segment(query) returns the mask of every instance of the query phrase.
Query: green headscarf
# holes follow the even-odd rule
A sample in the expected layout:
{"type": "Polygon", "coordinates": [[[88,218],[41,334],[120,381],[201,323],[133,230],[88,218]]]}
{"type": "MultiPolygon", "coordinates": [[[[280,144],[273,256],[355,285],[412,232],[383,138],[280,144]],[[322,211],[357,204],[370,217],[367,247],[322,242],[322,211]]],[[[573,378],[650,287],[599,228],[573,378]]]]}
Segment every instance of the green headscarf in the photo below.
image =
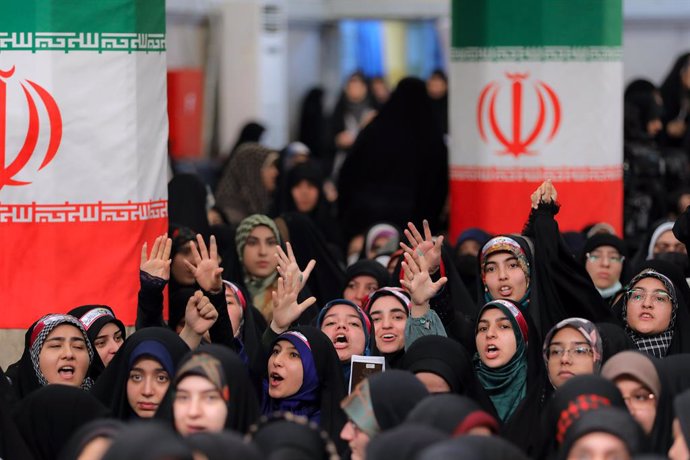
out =
{"type": "Polygon", "coordinates": [[[495,308],[501,310],[511,322],[516,341],[516,351],[508,363],[498,368],[490,368],[481,361],[478,351],[474,357],[474,365],[477,376],[483,387],[488,394],[500,418],[504,422],[509,419],[526,396],[527,370],[527,359],[528,333],[527,324],[516,304],[508,300],[496,300],[486,303],[479,313],[477,323],[487,309],[495,308]]]}
{"type": "MultiPolygon", "coordinates": [[[[236,230],[235,238],[236,247],[239,261],[243,263],[243,252],[248,236],[255,227],[262,225],[270,229],[273,233],[278,244],[280,244],[280,234],[274,221],[266,215],[258,214],[254,214],[242,220],[236,230]]],[[[253,298],[263,293],[265,289],[273,284],[278,275],[277,270],[265,278],[259,278],[251,276],[245,271],[244,281],[247,288],[253,298]]]]}

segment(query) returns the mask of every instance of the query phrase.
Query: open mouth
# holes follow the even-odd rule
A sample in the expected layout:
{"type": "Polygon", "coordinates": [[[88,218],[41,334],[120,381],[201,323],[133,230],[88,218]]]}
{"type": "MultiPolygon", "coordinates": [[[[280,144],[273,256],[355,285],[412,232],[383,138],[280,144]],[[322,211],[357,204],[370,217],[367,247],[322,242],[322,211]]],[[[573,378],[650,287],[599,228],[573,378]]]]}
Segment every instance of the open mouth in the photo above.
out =
{"type": "Polygon", "coordinates": [[[648,313],[643,313],[639,315],[639,319],[644,321],[653,320],[654,318],[654,316],[652,314],[648,313]]]}
{"type": "Polygon", "coordinates": [[[499,289],[499,294],[504,297],[507,297],[511,295],[513,290],[512,291],[512,287],[508,286],[501,286],[499,289]]]}
{"type": "Polygon", "coordinates": [[[347,347],[348,343],[348,340],[345,334],[337,334],[333,342],[334,345],[336,349],[341,349],[347,347]]]}
{"type": "Polygon", "coordinates": [[[58,373],[62,378],[70,380],[74,375],[76,369],[72,366],[63,366],[58,369],[58,373]]]}
{"type": "Polygon", "coordinates": [[[499,353],[499,349],[496,345],[490,344],[486,346],[486,357],[491,359],[497,357],[498,353],[499,353]]]}
{"type": "Polygon", "coordinates": [[[381,336],[381,339],[386,342],[394,341],[395,340],[397,336],[394,334],[385,334],[381,336]]]}
{"type": "Polygon", "coordinates": [[[277,373],[274,372],[269,374],[269,379],[271,387],[272,386],[276,386],[280,384],[284,379],[284,378],[277,373]]]}

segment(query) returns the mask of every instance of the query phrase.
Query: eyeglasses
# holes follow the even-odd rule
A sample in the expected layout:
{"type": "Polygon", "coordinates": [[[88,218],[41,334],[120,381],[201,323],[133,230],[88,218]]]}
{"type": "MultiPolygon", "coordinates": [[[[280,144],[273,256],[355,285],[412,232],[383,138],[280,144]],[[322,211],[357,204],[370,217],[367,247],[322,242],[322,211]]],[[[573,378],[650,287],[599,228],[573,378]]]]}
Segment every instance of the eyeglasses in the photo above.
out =
{"type": "Polygon", "coordinates": [[[640,391],[623,398],[626,404],[637,407],[645,407],[653,403],[655,399],[655,395],[653,393],[645,391],[640,391]]]}
{"type": "Polygon", "coordinates": [[[605,255],[593,253],[586,253],[586,256],[589,261],[596,264],[600,260],[607,260],[611,263],[617,264],[622,263],[625,259],[625,257],[620,255],[605,255]]]}
{"type": "Polygon", "coordinates": [[[636,288],[629,291],[628,290],[629,302],[634,305],[641,305],[651,294],[651,301],[656,306],[663,307],[671,305],[672,298],[670,294],[664,291],[658,290],[650,292],[640,288],[636,288]]]}
{"type": "Polygon", "coordinates": [[[562,358],[564,355],[568,354],[571,358],[578,359],[584,358],[592,355],[592,351],[591,347],[585,346],[578,346],[570,349],[566,349],[562,347],[558,346],[550,346],[547,350],[547,357],[550,359],[562,358]]]}

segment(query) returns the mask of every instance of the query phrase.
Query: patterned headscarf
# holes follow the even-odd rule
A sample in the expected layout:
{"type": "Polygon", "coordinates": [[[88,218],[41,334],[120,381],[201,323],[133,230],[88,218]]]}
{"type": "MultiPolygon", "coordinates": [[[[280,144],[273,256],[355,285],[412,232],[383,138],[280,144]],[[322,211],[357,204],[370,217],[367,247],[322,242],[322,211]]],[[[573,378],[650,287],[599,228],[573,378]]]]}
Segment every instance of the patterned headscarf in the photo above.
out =
{"type": "MultiPolygon", "coordinates": [[[[486,287],[484,272],[484,268],[490,255],[500,252],[506,252],[512,254],[516,259],[525,276],[528,288],[530,284],[530,267],[528,258],[524,250],[516,240],[507,236],[498,236],[489,240],[483,247],[480,254],[480,265],[482,276],[482,284],[486,287]]],[[[494,299],[486,298],[487,301],[494,299]]]]}
{"type": "Polygon", "coordinates": [[[192,356],[185,364],[181,366],[177,373],[175,380],[175,387],[186,377],[192,375],[203,377],[212,383],[219,392],[224,401],[228,403],[230,399],[230,393],[221,362],[214,357],[206,353],[199,353],[192,356]]]}
{"type": "Polygon", "coordinates": [[[243,250],[246,244],[246,241],[249,235],[254,228],[260,225],[268,227],[273,233],[276,239],[277,244],[281,244],[279,231],[274,221],[268,216],[261,214],[253,214],[242,220],[236,230],[235,237],[235,241],[238,258],[241,263],[243,260],[243,250]]]}
{"type": "MultiPolygon", "coordinates": [[[[49,334],[57,327],[63,324],[69,324],[79,329],[82,334],[86,345],[89,358],[89,364],[92,362],[94,354],[91,344],[85,329],[81,322],[77,318],[70,315],[58,314],[49,314],[38,320],[33,328],[29,342],[31,361],[39,383],[43,386],[49,383],[40,369],[40,352],[49,334]]],[[[88,377],[81,383],[81,388],[85,389],[89,389],[94,382],[88,377]]]]}
{"type": "Polygon", "coordinates": [[[645,269],[633,278],[626,287],[626,291],[623,300],[622,317],[625,324],[625,330],[628,335],[635,344],[639,350],[659,358],[665,357],[673,338],[676,317],[678,306],[676,291],[672,281],[664,275],[652,269],[645,269]],[[644,278],[653,278],[661,281],[671,298],[672,306],[672,311],[670,321],[668,327],[660,334],[643,336],[632,329],[629,325],[627,319],[627,304],[631,296],[632,290],[637,283],[644,278]]]}
{"type": "Polygon", "coordinates": [[[603,346],[601,336],[595,324],[583,318],[572,317],[561,321],[554,326],[547,334],[543,346],[543,356],[547,368],[549,360],[547,353],[553,337],[562,329],[566,327],[570,327],[576,330],[582,335],[584,340],[588,343],[592,350],[594,366],[594,374],[598,374],[601,368],[603,356],[603,346]]]}

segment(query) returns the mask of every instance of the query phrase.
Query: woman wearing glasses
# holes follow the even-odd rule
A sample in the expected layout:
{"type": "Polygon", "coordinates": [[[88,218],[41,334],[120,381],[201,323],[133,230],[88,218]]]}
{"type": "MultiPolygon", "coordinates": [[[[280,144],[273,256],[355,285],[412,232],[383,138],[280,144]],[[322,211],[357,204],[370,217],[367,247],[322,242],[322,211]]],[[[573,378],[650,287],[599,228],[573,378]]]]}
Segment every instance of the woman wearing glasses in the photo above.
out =
{"type": "Polygon", "coordinates": [[[585,268],[596,288],[604,300],[610,303],[622,291],[623,287],[620,280],[623,272],[626,253],[625,243],[619,238],[611,234],[596,234],[589,238],[585,243],[583,250],[583,261],[585,268]]]}
{"type": "Polygon", "coordinates": [[[555,389],[560,387],[564,382],[577,375],[592,374],[598,374],[601,367],[603,351],[601,337],[597,328],[592,322],[582,318],[569,318],[560,322],[549,331],[544,342],[543,353],[549,380],[555,389]]]}
{"type": "Polygon", "coordinates": [[[622,322],[627,334],[636,346],[638,350],[659,358],[672,354],[690,352],[690,331],[681,331],[681,329],[690,327],[690,318],[686,308],[680,308],[675,286],[669,277],[653,269],[644,269],[632,279],[626,288],[625,294],[613,307],[614,311],[622,322]]]}

